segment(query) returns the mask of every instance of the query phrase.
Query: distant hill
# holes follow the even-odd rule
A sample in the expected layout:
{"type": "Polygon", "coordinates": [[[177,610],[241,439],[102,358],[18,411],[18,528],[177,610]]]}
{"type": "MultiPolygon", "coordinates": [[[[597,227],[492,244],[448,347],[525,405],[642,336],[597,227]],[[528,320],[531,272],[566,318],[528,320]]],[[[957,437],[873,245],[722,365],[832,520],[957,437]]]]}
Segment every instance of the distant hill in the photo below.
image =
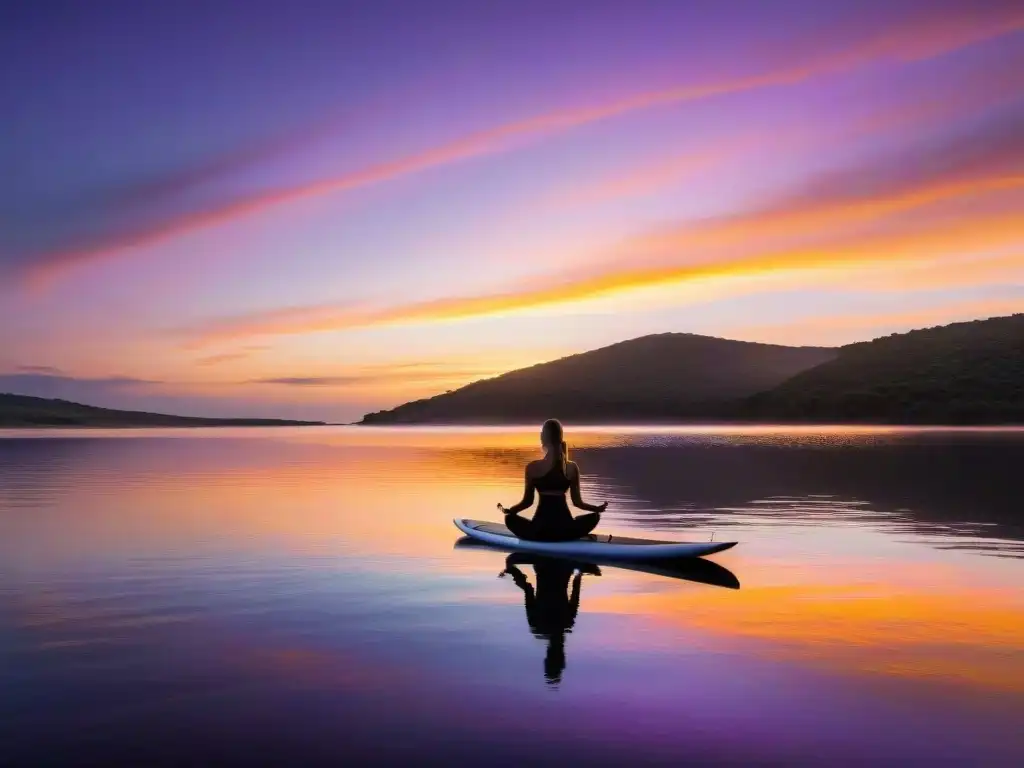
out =
{"type": "Polygon", "coordinates": [[[711,421],[930,424],[1024,424],[1024,313],[892,335],[839,348],[791,347],[741,342],[687,334],[662,334],[643,337],[480,381],[451,392],[364,416],[361,424],[458,423],[532,423],[552,416],[576,423],[623,423],[643,421],[711,421]]]}
{"type": "Polygon", "coordinates": [[[888,336],[843,347],[834,359],[798,374],[773,389],[747,399],[739,408],[739,416],[755,420],[828,422],[863,422],[920,424],[967,424],[1024,423],[1024,313],[1010,316],[949,325],[888,336]]]}
{"type": "Polygon", "coordinates": [[[79,426],[104,427],[191,427],[214,426],[288,426],[320,424],[323,422],[310,422],[264,419],[195,418],[152,413],[106,409],[61,400],[0,393],[0,427],[79,426]]]}
{"type": "Polygon", "coordinates": [[[667,333],[647,336],[511,372],[471,384],[454,391],[364,416],[362,424],[445,423],[525,423],[555,417],[574,422],[674,420],[724,416],[741,399],[774,387],[794,375],[834,358],[836,349],[813,347],[791,347],[720,339],[692,334],[667,333]]]}

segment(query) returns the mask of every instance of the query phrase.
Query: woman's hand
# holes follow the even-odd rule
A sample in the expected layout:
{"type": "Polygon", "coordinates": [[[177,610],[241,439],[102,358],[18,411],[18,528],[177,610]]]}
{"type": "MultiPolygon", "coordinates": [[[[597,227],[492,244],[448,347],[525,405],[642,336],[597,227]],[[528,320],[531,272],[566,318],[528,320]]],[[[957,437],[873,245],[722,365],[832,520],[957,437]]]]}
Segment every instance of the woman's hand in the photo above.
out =
{"type": "Polygon", "coordinates": [[[503,514],[507,514],[507,512],[503,505],[499,502],[497,505],[497,509],[503,514]]]}
{"type": "Polygon", "coordinates": [[[595,511],[599,513],[600,513],[604,512],[608,505],[607,501],[596,506],[595,511]]]}

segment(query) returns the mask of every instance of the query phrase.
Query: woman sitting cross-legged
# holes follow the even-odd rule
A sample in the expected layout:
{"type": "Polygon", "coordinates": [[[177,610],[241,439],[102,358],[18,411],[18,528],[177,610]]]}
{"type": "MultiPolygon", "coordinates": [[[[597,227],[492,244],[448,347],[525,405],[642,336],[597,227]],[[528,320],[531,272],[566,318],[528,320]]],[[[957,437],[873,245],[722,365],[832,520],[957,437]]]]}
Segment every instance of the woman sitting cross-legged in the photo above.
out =
{"type": "Polygon", "coordinates": [[[590,534],[600,521],[600,516],[607,506],[607,502],[597,505],[588,504],[582,500],[580,493],[580,473],[577,464],[569,461],[562,426],[557,420],[552,419],[544,423],[541,433],[541,443],[545,453],[545,458],[530,462],[526,468],[524,496],[520,502],[506,509],[499,503],[498,507],[505,515],[505,525],[520,539],[554,542],[574,540],[590,534]],[[535,493],[541,496],[532,520],[522,517],[518,514],[532,506],[535,493]],[[564,497],[568,490],[574,506],[590,513],[574,518],[564,497]]]}

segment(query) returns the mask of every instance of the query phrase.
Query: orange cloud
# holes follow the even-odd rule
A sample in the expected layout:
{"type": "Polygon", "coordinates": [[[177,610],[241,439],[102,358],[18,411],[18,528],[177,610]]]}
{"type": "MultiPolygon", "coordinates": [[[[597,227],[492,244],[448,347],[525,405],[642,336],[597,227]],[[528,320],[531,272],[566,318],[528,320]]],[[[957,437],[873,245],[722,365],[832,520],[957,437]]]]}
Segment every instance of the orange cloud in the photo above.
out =
{"type": "Polygon", "coordinates": [[[654,249],[723,246],[783,236],[792,236],[807,232],[831,235],[840,227],[862,224],[927,206],[953,200],[1024,189],[1024,173],[1011,173],[990,176],[942,179],[882,196],[820,201],[809,194],[807,199],[797,199],[782,206],[737,217],[727,217],[646,238],[641,242],[654,249]]]}
{"type": "Polygon", "coordinates": [[[217,225],[282,204],[355,189],[485,155],[506,151],[519,144],[561,133],[580,126],[639,111],[767,87],[789,85],[886,61],[912,61],[938,56],[963,47],[1024,29],[1024,11],[999,9],[987,16],[954,14],[944,17],[931,13],[853,45],[838,53],[808,58],[805,62],[758,74],[642,93],[593,107],[559,110],[474,133],[437,147],[338,176],[261,193],[182,216],[153,226],[117,235],[105,242],[43,254],[25,267],[25,276],[32,285],[44,285],[71,266],[110,258],[130,249],[153,245],[182,234],[217,225]]]}
{"type": "Polygon", "coordinates": [[[1024,221],[1015,211],[919,224],[901,222],[895,230],[871,234],[860,231],[837,235],[831,231],[838,225],[865,222],[911,208],[963,196],[1024,186],[1024,176],[944,182],[896,194],[889,198],[820,205],[722,220],[706,227],[642,239],[623,250],[639,252],[646,250],[670,254],[670,263],[636,266],[611,263],[604,271],[583,277],[545,278],[538,286],[491,294],[436,299],[387,308],[319,307],[279,311],[211,322],[191,330],[192,344],[201,345],[230,338],[345,330],[359,327],[457,320],[545,308],[610,297],[641,289],[703,281],[716,281],[814,271],[835,271],[900,264],[922,263],[946,255],[1017,245],[1024,239],[1024,221]],[[697,247],[759,243],[770,235],[799,234],[808,232],[825,234],[823,242],[812,244],[761,245],[714,259],[675,261],[676,254],[692,252],[697,247]]]}

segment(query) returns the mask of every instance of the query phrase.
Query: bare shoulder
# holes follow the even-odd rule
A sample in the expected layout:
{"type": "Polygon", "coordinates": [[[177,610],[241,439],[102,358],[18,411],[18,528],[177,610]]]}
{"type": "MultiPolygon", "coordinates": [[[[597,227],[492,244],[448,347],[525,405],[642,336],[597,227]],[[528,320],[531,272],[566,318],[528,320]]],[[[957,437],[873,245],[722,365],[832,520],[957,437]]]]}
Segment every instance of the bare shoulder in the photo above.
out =
{"type": "Polygon", "coordinates": [[[541,475],[544,462],[541,458],[540,460],[534,460],[528,463],[526,467],[526,476],[530,478],[535,478],[541,475]]]}
{"type": "Polygon", "coordinates": [[[580,476],[580,471],[578,466],[575,462],[569,461],[566,465],[565,473],[567,478],[571,479],[578,479],[580,476]]]}

